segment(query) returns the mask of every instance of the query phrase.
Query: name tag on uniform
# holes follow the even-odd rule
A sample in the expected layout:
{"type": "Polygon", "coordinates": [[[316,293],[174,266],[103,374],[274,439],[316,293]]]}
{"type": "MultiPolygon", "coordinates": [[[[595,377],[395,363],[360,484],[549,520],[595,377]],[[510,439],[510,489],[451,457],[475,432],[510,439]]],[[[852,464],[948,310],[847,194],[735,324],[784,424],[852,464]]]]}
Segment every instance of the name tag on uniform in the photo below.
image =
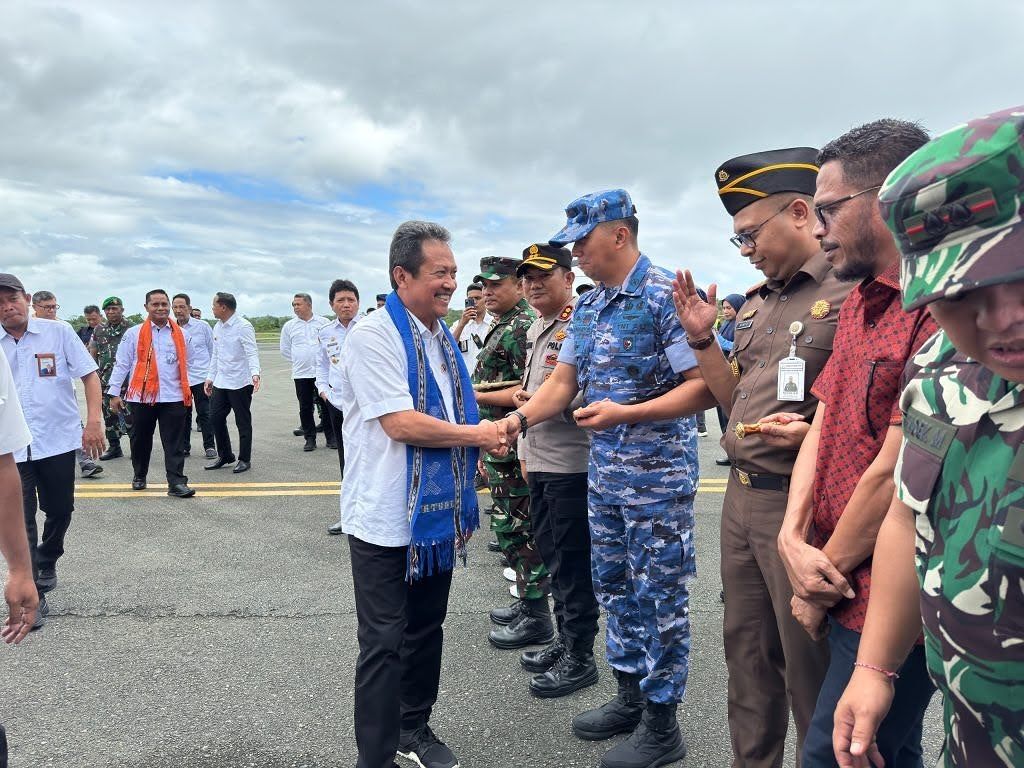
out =
{"type": "Polygon", "coordinates": [[[754,322],[752,318],[741,322],[736,325],[736,330],[744,330],[748,329],[752,327],[754,322]]]}
{"type": "Polygon", "coordinates": [[[39,377],[57,377],[56,357],[54,353],[38,353],[35,355],[37,366],[37,373],[39,377]]]}
{"type": "Polygon", "coordinates": [[[778,362],[777,399],[781,401],[787,401],[802,402],[805,398],[805,361],[797,357],[788,357],[778,362]]]}
{"type": "Polygon", "coordinates": [[[913,408],[909,408],[904,415],[902,428],[905,439],[909,442],[916,445],[928,453],[941,459],[944,458],[957,432],[955,427],[923,413],[913,408]]]}

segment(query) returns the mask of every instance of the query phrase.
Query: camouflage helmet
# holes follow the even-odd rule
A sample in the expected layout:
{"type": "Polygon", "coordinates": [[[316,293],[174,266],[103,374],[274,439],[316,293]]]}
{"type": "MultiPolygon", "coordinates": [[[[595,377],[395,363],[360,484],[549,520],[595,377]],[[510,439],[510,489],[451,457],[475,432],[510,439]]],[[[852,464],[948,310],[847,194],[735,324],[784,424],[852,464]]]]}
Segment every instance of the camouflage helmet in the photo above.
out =
{"type": "Polygon", "coordinates": [[[972,120],[939,136],[918,149],[889,174],[879,194],[880,213],[894,235],[902,257],[901,279],[904,309],[913,310],[931,302],[985,286],[1024,279],[1024,228],[1020,214],[1024,201],[1024,105],[972,120]]]}

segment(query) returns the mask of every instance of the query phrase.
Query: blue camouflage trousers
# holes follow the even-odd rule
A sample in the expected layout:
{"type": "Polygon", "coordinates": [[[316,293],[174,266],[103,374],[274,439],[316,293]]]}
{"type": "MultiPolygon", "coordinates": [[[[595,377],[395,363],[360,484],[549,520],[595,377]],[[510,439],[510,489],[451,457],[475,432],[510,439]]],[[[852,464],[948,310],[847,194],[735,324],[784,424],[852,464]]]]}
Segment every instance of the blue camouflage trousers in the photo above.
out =
{"type": "Polygon", "coordinates": [[[606,647],[609,666],[620,671],[642,676],[640,687],[646,699],[656,703],[678,703],[683,699],[688,675],[688,661],[691,642],[688,601],[688,582],[695,576],[696,566],[693,542],[694,515],[692,494],[669,501],[635,505],[611,505],[602,503],[592,491],[589,500],[589,515],[592,543],[592,574],[597,600],[607,613],[606,647]]]}

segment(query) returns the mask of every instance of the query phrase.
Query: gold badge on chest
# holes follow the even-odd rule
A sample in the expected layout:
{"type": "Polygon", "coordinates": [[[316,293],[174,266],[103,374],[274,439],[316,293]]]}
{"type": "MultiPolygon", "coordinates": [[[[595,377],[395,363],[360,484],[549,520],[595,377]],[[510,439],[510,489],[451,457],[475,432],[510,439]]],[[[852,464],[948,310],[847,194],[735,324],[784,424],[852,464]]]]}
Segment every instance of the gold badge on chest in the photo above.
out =
{"type": "Polygon", "coordinates": [[[822,300],[818,300],[812,306],[810,312],[810,316],[815,319],[822,319],[826,317],[831,310],[831,305],[829,302],[822,300]]]}

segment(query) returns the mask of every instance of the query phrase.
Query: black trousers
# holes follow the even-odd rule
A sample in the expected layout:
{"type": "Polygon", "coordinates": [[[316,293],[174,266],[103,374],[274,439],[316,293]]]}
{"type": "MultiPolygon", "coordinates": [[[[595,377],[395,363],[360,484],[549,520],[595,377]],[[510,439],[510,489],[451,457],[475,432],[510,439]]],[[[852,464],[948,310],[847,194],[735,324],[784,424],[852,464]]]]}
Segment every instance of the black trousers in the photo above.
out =
{"type": "Polygon", "coordinates": [[[359,648],[355,677],[355,731],[358,754],[357,768],[392,768],[402,731],[414,731],[427,723],[438,695],[443,642],[443,627],[453,572],[436,573],[409,584],[406,580],[407,547],[379,547],[349,535],[349,542],[358,625],[357,633],[359,648]]]}
{"type": "Polygon", "coordinates": [[[325,429],[325,434],[329,434],[327,431],[329,425],[336,440],[341,478],[344,479],[344,465],[345,467],[343,434],[342,430],[343,424],[343,415],[341,411],[328,401],[323,401],[327,412],[327,417],[324,421],[325,429]]]}
{"type": "MultiPolygon", "coordinates": [[[[296,394],[299,404],[300,425],[306,440],[315,440],[316,432],[316,425],[314,415],[314,406],[318,404],[319,398],[315,385],[315,379],[310,378],[294,379],[296,394]]],[[[328,442],[332,441],[335,435],[329,419],[321,417],[323,425],[325,437],[328,442]]]]}
{"type": "Polygon", "coordinates": [[[210,420],[214,433],[216,445],[219,457],[230,461],[234,459],[230,437],[227,427],[227,417],[230,412],[234,412],[234,418],[239,437],[239,447],[238,460],[251,462],[252,435],[251,414],[251,403],[253,392],[253,385],[248,385],[239,389],[225,389],[214,387],[210,401],[210,420]]]}
{"type": "Polygon", "coordinates": [[[191,433],[193,414],[194,413],[201,433],[204,449],[215,448],[214,432],[209,418],[210,408],[210,397],[206,395],[203,383],[190,386],[194,404],[188,409],[186,427],[182,439],[182,450],[190,450],[191,433]]]}
{"type": "Polygon", "coordinates": [[[17,463],[22,485],[23,507],[34,578],[38,582],[38,569],[52,567],[63,554],[65,536],[70,526],[74,504],[74,488],[76,463],[75,450],[38,460],[30,459],[17,463]],[[46,515],[40,542],[36,518],[37,509],[42,509],[46,515]]]}
{"type": "Polygon", "coordinates": [[[544,562],[550,572],[556,620],[560,632],[568,648],[579,653],[591,653],[598,628],[599,610],[593,587],[591,568],[591,544],[588,518],[587,473],[564,473],[530,472],[528,478],[531,496],[530,511],[534,540],[544,562]]]}
{"type": "Polygon", "coordinates": [[[147,477],[152,452],[154,431],[159,423],[161,443],[163,448],[166,478],[169,486],[187,482],[187,478],[184,474],[185,456],[183,444],[183,434],[187,438],[190,423],[189,412],[182,401],[159,403],[132,403],[133,423],[130,433],[131,459],[135,477],[143,479],[147,477]]]}

